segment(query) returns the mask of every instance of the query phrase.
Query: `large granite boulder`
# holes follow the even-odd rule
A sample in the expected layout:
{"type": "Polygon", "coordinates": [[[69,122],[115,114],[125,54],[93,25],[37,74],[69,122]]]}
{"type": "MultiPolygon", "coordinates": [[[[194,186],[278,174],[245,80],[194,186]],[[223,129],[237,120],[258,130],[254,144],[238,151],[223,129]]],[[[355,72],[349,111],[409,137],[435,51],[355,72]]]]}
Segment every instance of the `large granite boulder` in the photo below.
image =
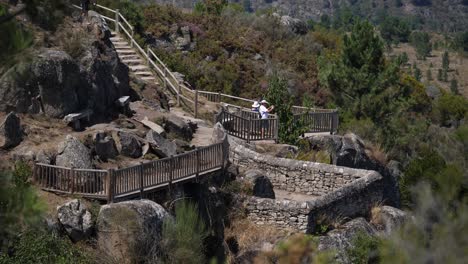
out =
{"type": "Polygon", "coordinates": [[[114,159],[119,154],[114,140],[111,135],[107,135],[107,133],[103,132],[99,132],[95,134],[94,139],[94,146],[96,154],[101,160],[106,161],[109,159],[114,159]]]}
{"type": "Polygon", "coordinates": [[[146,136],[146,139],[149,143],[151,147],[158,157],[163,158],[173,156],[177,154],[177,145],[176,143],[165,138],[156,132],[152,130],[149,130],[146,136]]]}
{"type": "Polygon", "coordinates": [[[253,195],[258,197],[265,198],[275,199],[275,195],[272,184],[268,177],[267,177],[263,171],[257,170],[249,170],[245,172],[245,179],[253,184],[253,195]]]}
{"type": "Polygon", "coordinates": [[[97,233],[99,249],[109,254],[115,259],[116,263],[134,263],[138,262],[135,258],[146,253],[148,245],[157,245],[160,239],[163,222],[170,216],[166,210],[161,205],[149,200],[135,200],[105,205],[101,207],[97,221],[97,233]]]}
{"type": "Polygon", "coordinates": [[[347,254],[347,250],[353,246],[353,241],[357,235],[361,233],[367,235],[375,235],[377,231],[376,231],[374,227],[370,224],[363,218],[356,218],[346,223],[338,229],[333,230],[328,232],[326,236],[320,236],[318,240],[319,241],[318,250],[330,250],[335,253],[335,261],[339,263],[351,263],[348,255],[347,254]]]}
{"type": "Polygon", "coordinates": [[[129,133],[125,132],[119,132],[118,135],[119,135],[120,147],[120,153],[125,156],[133,158],[137,158],[141,157],[142,153],[142,147],[140,143],[135,136],[129,133]]]}
{"type": "Polygon", "coordinates": [[[88,238],[92,234],[93,228],[92,214],[88,210],[84,203],[77,199],[76,199],[57,207],[57,213],[58,221],[72,241],[75,242],[88,238]]]}
{"type": "Polygon", "coordinates": [[[187,122],[183,119],[177,116],[173,115],[168,115],[164,120],[164,128],[168,133],[172,133],[183,139],[187,141],[191,141],[195,132],[197,125],[193,123],[189,122],[187,122]]]}
{"type": "MultiPolygon", "coordinates": [[[[20,61],[0,76],[0,111],[9,111],[13,110],[19,113],[37,113],[42,112],[48,116],[56,118],[61,118],[68,114],[88,109],[94,110],[92,118],[101,119],[116,114],[115,101],[120,97],[129,95],[130,88],[129,84],[128,67],[121,63],[115,50],[109,39],[110,33],[100,24],[104,23],[100,17],[88,17],[92,22],[89,29],[74,26],[64,23],[62,31],[88,36],[78,38],[84,51],[72,55],[66,52],[66,44],[62,49],[52,48],[46,48],[34,51],[33,59],[20,61]],[[92,34],[98,30],[100,34],[92,34]]],[[[59,30],[56,37],[66,42],[72,40],[64,40],[59,30]]]]}
{"type": "Polygon", "coordinates": [[[381,207],[377,207],[372,210],[372,218],[371,223],[375,225],[379,231],[382,231],[384,235],[389,235],[395,230],[402,225],[409,219],[408,213],[397,208],[392,207],[388,206],[383,206],[381,207]]]}
{"type": "Polygon", "coordinates": [[[16,146],[20,144],[22,140],[23,136],[23,132],[21,128],[20,121],[19,117],[15,113],[11,112],[6,117],[0,125],[0,148],[11,148],[16,146]]]}
{"type": "Polygon", "coordinates": [[[71,135],[67,135],[66,140],[60,143],[58,147],[58,154],[56,158],[56,165],[66,167],[71,167],[83,169],[87,169],[92,168],[92,161],[89,149],[79,140],[71,135]]]}
{"type": "Polygon", "coordinates": [[[280,21],[280,23],[284,26],[288,27],[293,33],[303,35],[307,33],[308,32],[308,28],[307,24],[303,21],[299,19],[290,17],[291,16],[281,16],[280,21]]]}

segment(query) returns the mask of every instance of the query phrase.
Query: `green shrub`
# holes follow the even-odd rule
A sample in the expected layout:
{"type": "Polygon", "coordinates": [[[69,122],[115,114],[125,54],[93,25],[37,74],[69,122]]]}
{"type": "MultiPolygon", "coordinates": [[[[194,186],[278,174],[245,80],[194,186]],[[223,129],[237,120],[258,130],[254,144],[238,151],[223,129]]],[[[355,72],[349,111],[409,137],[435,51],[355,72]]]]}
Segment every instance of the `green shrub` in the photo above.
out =
{"type": "MultiPolygon", "coordinates": [[[[33,42],[32,35],[14,20],[13,20],[0,24],[0,61],[2,61],[2,65],[0,65],[0,68],[6,66],[6,62],[7,62],[22,51],[30,46],[33,42]]],[[[0,3],[0,16],[7,14],[7,8],[0,3]]]]}
{"type": "Polygon", "coordinates": [[[203,245],[204,240],[207,235],[205,225],[199,215],[197,206],[186,201],[181,201],[176,204],[175,209],[175,220],[171,219],[165,220],[163,224],[161,246],[162,250],[161,251],[164,255],[163,259],[165,263],[191,263],[196,264],[205,262],[204,250],[203,245]]]}
{"type": "Polygon", "coordinates": [[[28,229],[17,237],[9,250],[11,254],[0,254],[0,263],[19,264],[31,264],[35,263],[42,264],[61,264],[74,263],[78,264],[93,263],[91,256],[87,254],[71,243],[68,238],[61,238],[53,233],[43,230],[28,229]]]}
{"type": "Polygon", "coordinates": [[[347,249],[347,253],[350,259],[352,264],[359,264],[376,263],[375,258],[377,258],[378,252],[378,248],[380,241],[377,237],[366,234],[362,232],[358,232],[352,241],[352,246],[347,249]]]}

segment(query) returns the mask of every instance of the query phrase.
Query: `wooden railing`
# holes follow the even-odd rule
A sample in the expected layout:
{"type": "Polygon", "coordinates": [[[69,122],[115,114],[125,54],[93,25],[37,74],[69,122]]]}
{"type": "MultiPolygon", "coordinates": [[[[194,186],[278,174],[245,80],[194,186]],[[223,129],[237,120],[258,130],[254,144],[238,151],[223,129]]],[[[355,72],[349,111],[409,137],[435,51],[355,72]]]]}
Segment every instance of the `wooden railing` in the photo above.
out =
{"type": "Polygon", "coordinates": [[[336,133],[339,125],[339,119],[337,111],[331,112],[316,112],[311,111],[305,112],[299,114],[295,114],[294,117],[295,122],[300,122],[304,125],[306,129],[306,133],[330,132],[332,134],[336,133]]]}
{"type": "Polygon", "coordinates": [[[247,142],[259,140],[278,140],[278,133],[279,125],[278,118],[274,115],[269,116],[269,119],[261,119],[258,115],[258,113],[245,111],[237,112],[232,112],[228,111],[224,108],[216,115],[215,121],[221,123],[228,134],[246,140],[247,142]]]}
{"type": "Polygon", "coordinates": [[[192,179],[198,179],[199,176],[207,174],[211,172],[223,169],[227,163],[229,156],[229,147],[227,135],[223,141],[206,147],[198,148],[189,152],[175,156],[130,167],[116,170],[112,169],[108,170],[80,169],[69,168],[45,164],[38,163],[34,165],[33,174],[33,181],[44,190],[60,193],[75,194],[85,197],[102,200],[106,200],[109,203],[115,200],[123,200],[132,196],[143,196],[144,193],[171,187],[172,184],[192,179]]]}

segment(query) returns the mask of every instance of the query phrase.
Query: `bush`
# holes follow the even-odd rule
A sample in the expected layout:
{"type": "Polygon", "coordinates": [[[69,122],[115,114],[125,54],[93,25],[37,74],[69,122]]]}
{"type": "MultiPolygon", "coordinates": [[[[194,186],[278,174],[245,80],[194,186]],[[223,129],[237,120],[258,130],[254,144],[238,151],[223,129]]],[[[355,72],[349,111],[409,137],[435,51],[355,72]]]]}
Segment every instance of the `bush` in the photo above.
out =
{"type": "Polygon", "coordinates": [[[29,229],[20,234],[14,241],[13,245],[9,250],[9,254],[0,254],[0,263],[19,264],[39,263],[40,264],[58,263],[62,264],[71,263],[81,264],[90,263],[94,263],[91,256],[85,253],[80,249],[71,243],[68,238],[62,238],[58,237],[54,234],[44,230],[29,229]]]}
{"type": "MultiPolygon", "coordinates": [[[[33,39],[31,34],[27,31],[19,24],[13,20],[8,22],[2,23],[0,25],[0,61],[2,61],[2,65],[0,65],[0,69],[1,68],[8,65],[5,62],[11,61],[11,59],[25,49],[29,47],[33,43],[33,39]]],[[[7,15],[7,8],[0,3],[0,16],[7,15]]]]}
{"type": "Polygon", "coordinates": [[[165,263],[191,263],[196,264],[201,263],[205,263],[204,249],[203,242],[207,235],[205,225],[199,215],[197,206],[185,201],[177,203],[175,207],[175,220],[171,219],[165,220],[163,224],[161,244],[161,251],[164,256],[163,258],[165,263]]]}
{"type": "Polygon", "coordinates": [[[361,232],[356,234],[352,241],[352,247],[348,248],[347,253],[350,259],[352,264],[359,264],[376,263],[376,259],[378,255],[378,248],[380,241],[378,237],[368,235],[361,232]]]}
{"type": "Polygon", "coordinates": [[[432,49],[432,45],[430,41],[430,37],[428,33],[419,31],[415,31],[411,34],[410,39],[410,41],[413,47],[415,47],[417,54],[418,59],[424,59],[431,53],[432,49]]]}

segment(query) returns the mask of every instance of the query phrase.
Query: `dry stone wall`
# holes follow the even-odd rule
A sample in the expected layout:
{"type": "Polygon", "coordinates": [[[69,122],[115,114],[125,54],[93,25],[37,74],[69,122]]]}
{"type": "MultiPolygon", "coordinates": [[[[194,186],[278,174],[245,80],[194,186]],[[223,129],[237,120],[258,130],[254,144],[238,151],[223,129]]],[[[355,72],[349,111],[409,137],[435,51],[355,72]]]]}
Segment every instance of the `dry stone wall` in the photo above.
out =
{"type": "Polygon", "coordinates": [[[374,171],[355,169],[311,162],[299,161],[274,157],[257,153],[249,149],[232,139],[230,143],[231,148],[230,157],[233,163],[238,165],[241,170],[257,169],[265,171],[275,188],[301,193],[317,195],[309,201],[303,202],[252,197],[246,198],[244,202],[247,210],[248,218],[259,225],[273,225],[283,228],[289,228],[308,233],[313,232],[318,217],[325,217],[331,219],[353,217],[367,214],[372,206],[383,201],[383,178],[378,172],[374,171]]]}

